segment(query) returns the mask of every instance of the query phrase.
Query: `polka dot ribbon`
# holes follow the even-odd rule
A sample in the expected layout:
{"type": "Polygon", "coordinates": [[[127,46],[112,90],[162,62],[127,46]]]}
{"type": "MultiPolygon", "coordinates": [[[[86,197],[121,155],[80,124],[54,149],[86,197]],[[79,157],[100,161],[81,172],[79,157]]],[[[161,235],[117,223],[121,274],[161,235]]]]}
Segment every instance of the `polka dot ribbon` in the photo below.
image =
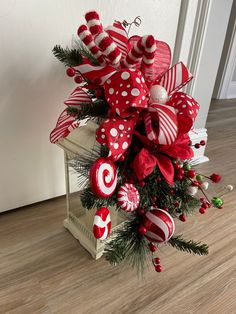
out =
{"type": "Polygon", "coordinates": [[[109,148],[109,157],[114,161],[119,160],[124,154],[127,150],[131,143],[132,139],[133,131],[136,121],[134,116],[130,119],[114,118],[106,120],[105,122],[101,124],[96,133],[96,139],[100,144],[105,145],[109,148]]]}

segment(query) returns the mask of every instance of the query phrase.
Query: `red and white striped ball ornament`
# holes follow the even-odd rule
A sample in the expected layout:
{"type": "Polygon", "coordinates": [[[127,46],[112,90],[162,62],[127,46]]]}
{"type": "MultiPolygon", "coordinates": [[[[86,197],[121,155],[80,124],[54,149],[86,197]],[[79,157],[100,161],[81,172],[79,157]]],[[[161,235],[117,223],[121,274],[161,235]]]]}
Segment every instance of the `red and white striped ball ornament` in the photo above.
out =
{"type": "Polygon", "coordinates": [[[106,198],[110,197],[114,192],[116,188],[117,184],[117,171],[115,166],[112,161],[111,161],[107,158],[98,158],[93,164],[90,170],[90,183],[93,193],[99,197],[106,198]]]}
{"type": "Polygon", "coordinates": [[[120,187],[118,191],[117,200],[118,200],[118,204],[121,208],[123,210],[127,212],[131,212],[137,209],[140,201],[140,195],[137,189],[134,185],[129,183],[126,183],[120,187]]]}
{"type": "Polygon", "coordinates": [[[147,232],[145,236],[149,241],[154,242],[160,243],[168,241],[172,236],[174,232],[175,228],[175,224],[173,219],[170,214],[166,211],[161,209],[152,209],[154,210],[147,211],[145,215],[143,223],[147,230],[147,232]]]}
{"type": "Polygon", "coordinates": [[[110,233],[111,225],[111,221],[110,214],[109,210],[105,207],[102,207],[98,209],[95,214],[93,226],[93,231],[95,238],[102,240],[105,240],[109,234],[110,233]]]}

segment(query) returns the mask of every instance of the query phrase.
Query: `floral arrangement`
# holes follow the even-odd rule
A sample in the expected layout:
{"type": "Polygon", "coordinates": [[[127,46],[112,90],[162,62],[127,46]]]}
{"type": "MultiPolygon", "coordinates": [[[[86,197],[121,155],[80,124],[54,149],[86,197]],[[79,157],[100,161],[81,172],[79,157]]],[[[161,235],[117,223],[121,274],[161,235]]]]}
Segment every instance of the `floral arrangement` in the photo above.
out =
{"type": "MultiPolygon", "coordinates": [[[[54,55],[67,66],[67,75],[74,78],[76,87],[65,102],[66,108],[60,116],[55,127],[50,136],[51,143],[55,143],[79,126],[84,126],[91,119],[97,122],[96,141],[100,144],[99,149],[91,149],[91,154],[76,157],[72,163],[79,176],[85,178],[85,186],[81,198],[84,208],[97,208],[94,220],[93,234],[97,239],[106,240],[105,256],[114,266],[125,261],[141,270],[149,257],[158,273],[162,268],[157,247],[166,243],[177,249],[200,255],[208,254],[208,246],[192,240],[186,240],[180,235],[176,235],[175,226],[175,219],[185,222],[189,214],[196,209],[203,215],[209,207],[223,208],[223,197],[215,196],[210,200],[206,193],[210,183],[218,183],[221,178],[217,173],[206,176],[197,173],[191,165],[191,159],[194,155],[188,132],[192,129],[199,110],[199,104],[189,95],[179,90],[194,78],[182,62],[170,66],[171,60],[171,52],[167,43],[155,39],[152,35],[128,37],[126,29],[130,23],[115,21],[113,25],[103,28],[98,13],[93,11],[85,14],[86,23],[78,28],[78,40],[77,47],[72,49],[55,46],[53,50],[54,55]],[[109,212],[115,208],[125,216],[125,221],[109,236],[112,223],[109,212]]],[[[196,149],[205,145],[205,140],[194,144],[196,149]]],[[[226,187],[229,191],[234,188],[230,185],[226,187]]],[[[133,24],[140,22],[138,17],[133,24]]]]}

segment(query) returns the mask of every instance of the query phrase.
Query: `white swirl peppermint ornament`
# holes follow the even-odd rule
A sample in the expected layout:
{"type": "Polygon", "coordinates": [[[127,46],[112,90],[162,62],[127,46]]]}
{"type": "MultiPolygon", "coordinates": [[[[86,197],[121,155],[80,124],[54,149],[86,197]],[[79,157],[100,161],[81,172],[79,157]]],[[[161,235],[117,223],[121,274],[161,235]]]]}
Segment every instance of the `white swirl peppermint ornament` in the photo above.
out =
{"type": "Polygon", "coordinates": [[[138,206],[140,201],[140,195],[137,189],[133,184],[125,183],[126,184],[122,185],[118,191],[117,200],[118,198],[118,204],[121,208],[123,210],[127,212],[131,212],[137,209],[138,206]]]}
{"type": "Polygon", "coordinates": [[[93,164],[90,170],[90,182],[91,188],[94,194],[99,197],[106,198],[110,197],[114,192],[116,188],[117,184],[117,173],[116,168],[112,161],[111,161],[107,158],[98,158],[93,164]]]}

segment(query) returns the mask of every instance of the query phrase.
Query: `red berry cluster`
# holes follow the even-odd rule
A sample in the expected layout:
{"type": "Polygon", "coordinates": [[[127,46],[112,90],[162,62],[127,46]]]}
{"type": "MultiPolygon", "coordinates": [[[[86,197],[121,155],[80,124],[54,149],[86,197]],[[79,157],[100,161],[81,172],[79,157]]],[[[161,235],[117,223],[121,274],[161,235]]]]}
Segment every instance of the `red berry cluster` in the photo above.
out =
{"type": "Polygon", "coordinates": [[[201,140],[200,143],[195,143],[194,146],[197,150],[198,149],[202,146],[205,146],[206,144],[205,140],[201,140]]]}
{"type": "Polygon", "coordinates": [[[206,209],[211,207],[211,205],[208,201],[207,202],[205,198],[200,198],[201,206],[199,210],[200,215],[201,214],[205,214],[206,210],[206,209]]]}
{"type": "Polygon", "coordinates": [[[185,174],[184,170],[179,163],[175,163],[174,165],[175,171],[175,176],[176,180],[180,181],[181,180],[184,178],[184,174],[185,174]]]}
{"type": "Polygon", "coordinates": [[[149,248],[153,255],[152,261],[156,271],[158,272],[162,272],[162,266],[160,264],[160,258],[155,256],[156,253],[158,249],[157,246],[150,242],[149,244],[149,248]]]}

